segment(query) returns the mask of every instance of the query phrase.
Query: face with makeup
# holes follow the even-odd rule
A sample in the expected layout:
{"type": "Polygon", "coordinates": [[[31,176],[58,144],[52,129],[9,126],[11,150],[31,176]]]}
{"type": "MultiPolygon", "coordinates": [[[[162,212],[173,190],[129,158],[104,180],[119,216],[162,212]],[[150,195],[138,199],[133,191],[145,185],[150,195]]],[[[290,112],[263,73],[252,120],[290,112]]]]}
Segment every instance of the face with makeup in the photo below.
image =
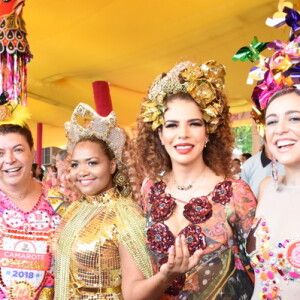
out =
{"type": "Polygon", "coordinates": [[[75,147],[72,154],[71,167],[71,179],[81,193],[92,196],[96,195],[105,191],[113,187],[113,181],[112,176],[116,169],[116,161],[108,156],[102,144],[86,140],[78,143],[75,147]]]}
{"type": "Polygon", "coordinates": [[[204,120],[201,112],[197,104],[192,100],[181,99],[179,96],[168,102],[164,117],[164,124],[159,132],[159,137],[166,150],[170,157],[173,166],[177,164],[182,165],[191,165],[203,162],[203,150],[208,139],[204,120]]]}
{"type": "Polygon", "coordinates": [[[286,166],[300,166],[300,95],[294,92],[283,94],[273,99],[268,106],[266,110],[265,125],[266,123],[266,140],[271,154],[281,163],[286,166]]]}

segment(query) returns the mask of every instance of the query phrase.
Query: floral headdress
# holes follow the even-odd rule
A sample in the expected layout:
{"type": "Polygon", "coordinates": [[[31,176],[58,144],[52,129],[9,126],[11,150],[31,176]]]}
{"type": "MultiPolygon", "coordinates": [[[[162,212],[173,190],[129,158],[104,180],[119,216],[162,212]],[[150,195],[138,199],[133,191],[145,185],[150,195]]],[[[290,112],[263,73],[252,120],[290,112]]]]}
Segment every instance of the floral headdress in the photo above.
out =
{"type": "Polygon", "coordinates": [[[259,60],[259,64],[251,69],[248,78],[247,83],[252,84],[255,80],[257,83],[252,94],[253,105],[252,106],[252,115],[259,128],[261,135],[263,135],[264,119],[264,111],[268,104],[273,94],[287,86],[296,86],[300,84],[300,22],[300,14],[292,8],[292,3],[280,1],[279,10],[273,17],[267,19],[266,24],[273,27],[280,27],[286,25],[291,26],[291,32],[289,42],[285,42],[278,40],[266,43],[259,43],[256,38],[251,42],[250,47],[243,47],[236,53],[232,59],[244,61],[248,60],[252,61],[259,60]],[[267,48],[274,51],[270,57],[263,57],[260,52],[267,48]]]}
{"type": "Polygon", "coordinates": [[[141,115],[144,122],[152,123],[152,129],[155,130],[164,123],[163,116],[166,109],[166,98],[171,95],[181,92],[188,93],[200,107],[203,114],[203,117],[207,124],[207,129],[209,133],[213,133],[217,130],[218,125],[222,123],[222,114],[224,106],[224,100],[221,96],[221,91],[223,90],[224,86],[225,67],[215,61],[211,60],[201,64],[197,64],[189,61],[181,62],[174,67],[166,74],[164,73],[158,76],[154,81],[148,92],[148,99],[142,103],[142,110],[141,115]]]}

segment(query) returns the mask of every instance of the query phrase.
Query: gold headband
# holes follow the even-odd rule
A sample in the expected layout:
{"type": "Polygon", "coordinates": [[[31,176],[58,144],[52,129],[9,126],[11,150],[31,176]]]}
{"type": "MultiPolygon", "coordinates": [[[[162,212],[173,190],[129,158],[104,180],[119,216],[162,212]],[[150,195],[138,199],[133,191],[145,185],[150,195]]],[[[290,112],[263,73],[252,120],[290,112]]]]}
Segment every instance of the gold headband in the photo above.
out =
{"type": "Polygon", "coordinates": [[[225,68],[222,64],[218,64],[214,59],[200,65],[189,61],[179,63],[166,74],[161,74],[155,79],[148,92],[148,100],[142,103],[142,112],[143,122],[152,122],[152,129],[155,130],[164,123],[163,116],[166,106],[165,101],[168,96],[181,92],[188,93],[200,107],[203,114],[203,117],[207,124],[207,129],[209,133],[215,132],[219,124],[222,123],[222,115],[225,100],[219,97],[220,92],[224,89],[224,84],[225,68]]]}
{"type": "Polygon", "coordinates": [[[102,117],[93,110],[88,104],[80,103],[75,109],[71,117],[70,121],[65,123],[65,130],[66,136],[68,140],[68,151],[71,152],[76,144],[79,140],[85,137],[89,137],[94,136],[105,142],[112,151],[115,157],[119,171],[123,166],[121,161],[122,151],[126,137],[124,131],[116,126],[117,122],[116,116],[113,110],[107,117],[102,117]]]}

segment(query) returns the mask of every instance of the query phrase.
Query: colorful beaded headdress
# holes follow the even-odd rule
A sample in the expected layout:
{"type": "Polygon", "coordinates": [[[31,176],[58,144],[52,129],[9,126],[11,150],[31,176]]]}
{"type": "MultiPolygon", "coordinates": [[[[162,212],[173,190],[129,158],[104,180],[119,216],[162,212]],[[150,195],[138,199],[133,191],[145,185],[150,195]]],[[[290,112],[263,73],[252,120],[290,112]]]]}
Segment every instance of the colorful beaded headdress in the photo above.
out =
{"type": "Polygon", "coordinates": [[[27,64],[32,56],[30,52],[28,43],[26,37],[27,34],[24,21],[22,17],[22,11],[25,1],[26,0],[8,0],[0,2],[0,124],[15,124],[23,126],[30,115],[26,106],[27,74],[27,64]]]}
{"type": "Polygon", "coordinates": [[[121,159],[122,151],[125,141],[125,134],[122,129],[117,127],[117,121],[115,113],[112,111],[108,116],[104,117],[101,116],[92,109],[89,105],[82,103],[78,104],[73,113],[70,121],[65,123],[65,130],[66,136],[68,140],[68,151],[71,152],[76,144],[79,140],[85,137],[89,137],[94,136],[104,141],[112,151],[114,155],[119,169],[122,169],[122,164],[121,159]]]}
{"type": "Polygon", "coordinates": [[[260,133],[263,135],[264,118],[264,111],[268,104],[273,94],[287,86],[296,86],[300,84],[300,15],[296,10],[292,9],[293,5],[289,2],[280,1],[279,10],[272,18],[267,18],[266,25],[273,27],[280,27],[287,25],[291,27],[291,32],[289,42],[285,42],[278,40],[266,43],[259,43],[255,36],[249,47],[241,47],[232,59],[235,61],[239,60],[244,61],[249,60],[253,62],[259,59],[259,64],[251,69],[248,78],[247,83],[252,84],[255,80],[257,83],[252,94],[253,105],[252,106],[252,115],[259,128],[260,133]],[[262,56],[260,52],[268,48],[275,52],[269,57],[262,56]]]}
{"type": "Polygon", "coordinates": [[[166,98],[171,95],[176,94],[180,92],[187,93],[191,96],[200,107],[203,114],[203,117],[207,124],[207,129],[209,133],[215,132],[219,124],[222,124],[222,114],[225,103],[221,93],[224,87],[225,67],[215,61],[211,60],[203,64],[199,64],[189,61],[181,62],[174,67],[166,74],[164,73],[158,76],[153,83],[148,92],[148,99],[142,103],[142,110],[141,115],[144,122],[152,123],[152,129],[155,130],[164,123],[163,118],[164,111],[166,110],[166,98]]]}

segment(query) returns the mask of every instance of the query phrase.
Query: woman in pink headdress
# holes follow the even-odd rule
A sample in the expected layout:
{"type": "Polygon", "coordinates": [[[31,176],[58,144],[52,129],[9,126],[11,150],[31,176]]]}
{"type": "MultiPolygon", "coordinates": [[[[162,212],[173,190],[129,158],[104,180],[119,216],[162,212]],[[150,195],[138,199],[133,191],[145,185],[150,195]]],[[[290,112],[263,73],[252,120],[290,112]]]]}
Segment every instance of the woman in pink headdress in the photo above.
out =
{"type": "Polygon", "coordinates": [[[285,175],[278,178],[275,167],[273,167],[274,180],[268,176],[261,184],[258,198],[259,202],[253,227],[248,239],[247,249],[251,259],[251,263],[255,270],[255,287],[253,299],[272,299],[295,300],[299,298],[300,288],[300,258],[299,254],[300,244],[299,228],[300,224],[298,214],[300,207],[299,199],[300,185],[300,91],[292,87],[287,87],[276,93],[271,97],[265,112],[266,140],[271,153],[285,168],[285,175]]]}
{"type": "Polygon", "coordinates": [[[284,7],[285,4],[289,6],[292,4],[285,1],[282,5],[283,12],[279,15],[286,13],[285,18],[268,20],[268,23],[273,23],[277,26],[286,24],[292,28],[288,43],[277,40],[266,45],[269,49],[273,49],[274,53],[269,57],[260,57],[259,63],[256,67],[251,69],[250,78],[260,79],[252,94],[253,106],[253,118],[260,128],[265,128],[265,137],[268,149],[272,156],[272,177],[265,178],[261,183],[258,196],[258,204],[254,221],[248,238],[247,251],[251,259],[251,264],[255,271],[255,287],[252,300],[260,299],[293,300],[299,299],[300,287],[300,261],[299,257],[300,241],[299,231],[300,221],[299,216],[300,204],[299,200],[300,186],[300,93],[299,86],[300,64],[299,29],[300,13],[289,7],[284,7]],[[285,175],[278,177],[277,161],[284,167],[285,175]]]}

